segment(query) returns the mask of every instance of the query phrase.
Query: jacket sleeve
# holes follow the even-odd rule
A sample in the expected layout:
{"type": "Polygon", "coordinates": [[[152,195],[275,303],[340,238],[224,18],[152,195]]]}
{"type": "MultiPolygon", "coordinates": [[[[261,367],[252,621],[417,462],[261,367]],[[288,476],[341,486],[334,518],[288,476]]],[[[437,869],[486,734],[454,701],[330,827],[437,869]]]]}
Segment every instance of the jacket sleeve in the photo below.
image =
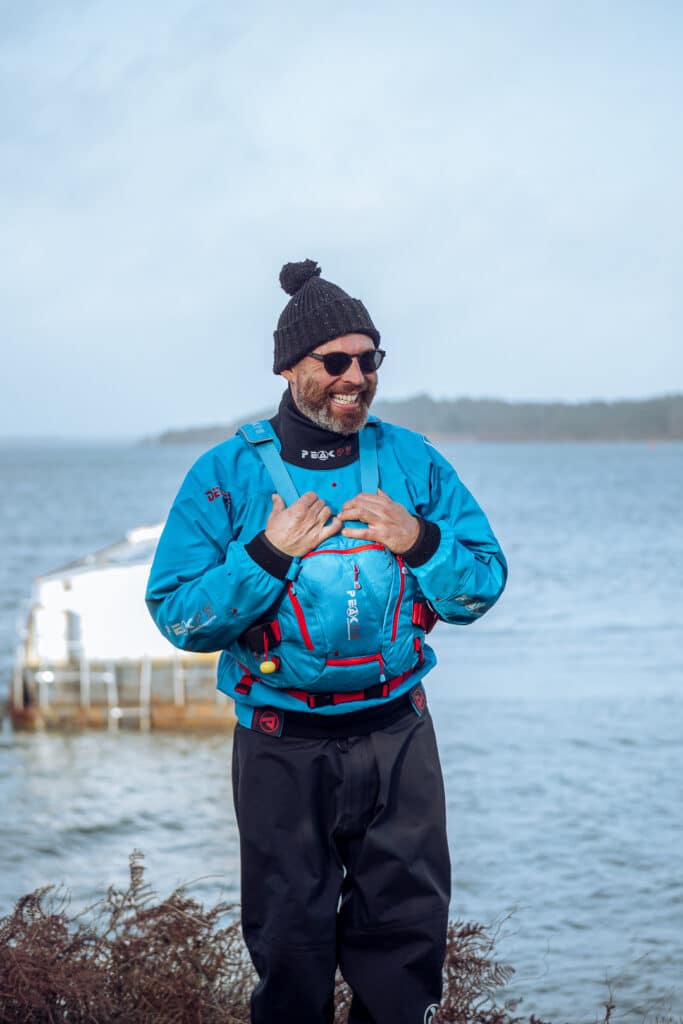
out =
{"type": "Polygon", "coordinates": [[[156,550],[146,593],[146,604],[159,629],[174,646],[188,651],[211,652],[224,649],[246,629],[260,618],[281,594],[285,585],[284,580],[268,571],[249,554],[251,537],[242,538],[233,523],[230,495],[222,481],[215,479],[226,472],[216,470],[208,454],[197,462],[184,481],[171,509],[156,550]]]}
{"type": "Polygon", "coordinates": [[[422,531],[421,556],[414,558],[407,552],[406,561],[411,572],[416,576],[423,594],[441,619],[450,623],[468,624],[479,618],[494,605],[505,587],[508,569],[505,557],[483,511],[447,461],[425,440],[425,448],[429,458],[429,497],[417,510],[426,522],[426,531],[422,531]]]}

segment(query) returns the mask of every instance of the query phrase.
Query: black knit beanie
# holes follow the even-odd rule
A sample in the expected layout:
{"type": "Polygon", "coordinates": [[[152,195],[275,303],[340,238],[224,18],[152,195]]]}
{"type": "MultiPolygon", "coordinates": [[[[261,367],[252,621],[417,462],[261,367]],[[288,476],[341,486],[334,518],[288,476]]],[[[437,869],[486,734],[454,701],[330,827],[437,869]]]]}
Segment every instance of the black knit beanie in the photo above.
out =
{"type": "Polygon", "coordinates": [[[283,265],[279,277],[281,287],[292,297],[280,315],[274,335],[274,374],[292,366],[322,343],[346,334],[357,333],[369,336],[377,348],[381,337],[362,302],[350,296],[336,285],[321,278],[321,270],[315,261],[308,260],[283,265]]]}

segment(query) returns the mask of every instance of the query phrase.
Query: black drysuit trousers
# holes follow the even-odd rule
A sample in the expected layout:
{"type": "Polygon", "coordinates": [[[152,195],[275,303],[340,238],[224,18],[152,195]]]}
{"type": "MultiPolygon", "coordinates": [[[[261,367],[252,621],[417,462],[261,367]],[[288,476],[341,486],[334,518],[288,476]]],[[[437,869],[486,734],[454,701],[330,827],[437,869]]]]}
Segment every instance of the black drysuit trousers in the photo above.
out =
{"type": "Polygon", "coordinates": [[[237,725],[233,751],[233,789],[240,836],[242,920],[244,937],[260,980],[252,995],[252,1024],[331,1024],[334,1014],[334,983],[337,964],[354,994],[348,1024],[423,1024],[431,1019],[441,994],[450,890],[450,864],[446,837],[443,781],[431,718],[426,707],[421,717],[409,706],[400,718],[365,735],[321,739],[266,735],[237,725]]]}

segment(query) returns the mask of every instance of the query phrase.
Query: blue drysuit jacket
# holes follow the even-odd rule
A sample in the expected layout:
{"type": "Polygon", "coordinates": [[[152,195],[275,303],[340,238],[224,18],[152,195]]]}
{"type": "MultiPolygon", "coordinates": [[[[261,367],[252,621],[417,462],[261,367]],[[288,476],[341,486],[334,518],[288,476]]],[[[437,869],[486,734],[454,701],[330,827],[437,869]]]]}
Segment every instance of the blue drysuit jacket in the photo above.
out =
{"type": "MultiPolygon", "coordinates": [[[[159,629],[176,647],[189,652],[222,652],[218,669],[218,688],[235,699],[237,718],[249,727],[254,708],[268,706],[327,715],[341,714],[381,703],[387,696],[358,695],[362,698],[313,708],[273,677],[249,673],[249,685],[245,687],[244,642],[240,639],[246,630],[284,604],[290,581],[272,573],[251,556],[246,546],[264,529],[272,507],[273,484],[259,457],[239,434],[202,455],[187,474],[171,509],[155,553],[146,596],[148,607],[159,629]]],[[[442,621],[469,625],[492,607],[504,589],[508,571],[505,558],[484,513],[448,463],[424,437],[405,429],[376,420],[379,487],[414,514],[438,527],[438,544],[428,560],[418,565],[400,565],[415,593],[424,598],[442,621]]],[[[315,491],[335,513],[360,491],[359,461],[336,469],[313,462],[310,467],[287,465],[298,492],[315,491]]],[[[420,642],[419,663],[391,688],[392,699],[411,688],[437,662],[432,648],[420,642]]],[[[300,678],[298,685],[305,695],[308,680],[300,678]]],[[[289,637],[283,635],[281,649],[285,656],[289,637]]]]}

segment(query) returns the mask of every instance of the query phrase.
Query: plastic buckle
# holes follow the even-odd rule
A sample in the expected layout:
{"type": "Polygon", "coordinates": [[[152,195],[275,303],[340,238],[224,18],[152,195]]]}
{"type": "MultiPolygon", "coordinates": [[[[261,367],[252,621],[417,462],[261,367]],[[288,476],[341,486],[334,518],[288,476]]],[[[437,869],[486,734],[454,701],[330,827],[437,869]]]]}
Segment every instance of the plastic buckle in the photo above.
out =
{"type": "Polygon", "coordinates": [[[253,677],[245,674],[235,686],[235,691],[242,695],[249,695],[253,685],[253,677]]]}
{"type": "Polygon", "coordinates": [[[332,706],[334,703],[334,694],[330,693],[324,694],[309,694],[307,700],[308,707],[314,709],[319,707],[332,706]]]}
{"type": "Polygon", "coordinates": [[[418,601],[413,603],[412,620],[412,624],[428,633],[432,630],[435,624],[439,621],[439,617],[432,607],[427,603],[423,601],[418,601]]]}
{"type": "Polygon", "coordinates": [[[427,616],[426,614],[427,610],[425,605],[421,602],[413,602],[412,619],[412,624],[421,629],[426,630],[427,616]]]}
{"type": "Polygon", "coordinates": [[[276,619],[268,622],[258,623],[246,630],[243,635],[244,639],[252,652],[258,655],[264,654],[267,650],[278,645],[281,641],[281,631],[279,623],[276,619]]]}
{"type": "Polygon", "coordinates": [[[364,699],[372,699],[389,697],[390,692],[390,687],[388,682],[381,682],[364,690],[364,699]]]}

